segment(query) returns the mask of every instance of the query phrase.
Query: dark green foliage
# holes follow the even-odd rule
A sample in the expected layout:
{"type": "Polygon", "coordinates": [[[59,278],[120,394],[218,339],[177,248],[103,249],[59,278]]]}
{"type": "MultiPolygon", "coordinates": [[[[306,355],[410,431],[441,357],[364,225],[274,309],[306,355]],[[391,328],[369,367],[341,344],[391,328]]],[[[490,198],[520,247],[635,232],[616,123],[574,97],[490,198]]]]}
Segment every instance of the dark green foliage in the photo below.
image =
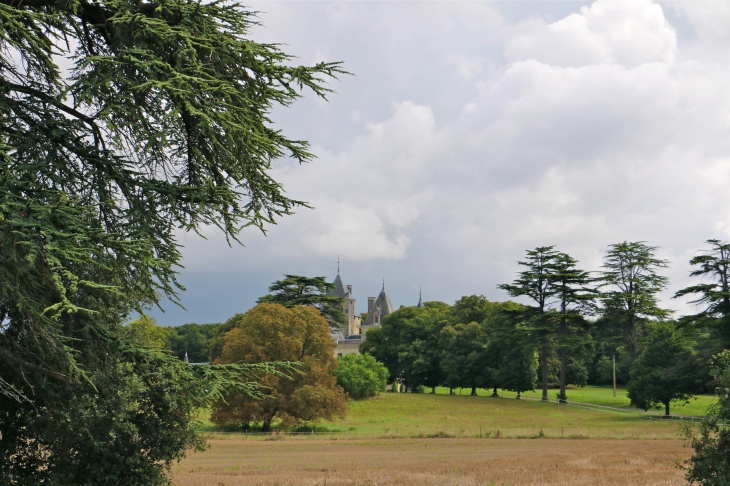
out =
{"type": "Polygon", "coordinates": [[[689,263],[698,268],[689,274],[694,277],[709,278],[711,282],[694,285],[681,290],[675,294],[675,298],[687,295],[700,295],[691,303],[704,307],[698,314],[685,317],[682,321],[691,323],[696,327],[706,327],[711,329],[717,347],[724,349],[730,347],[730,243],[722,242],[715,239],[705,241],[711,248],[692,258],[689,263]]]}
{"type": "Polygon", "coordinates": [[[455,302],[452,308],[452,312],[456,321],[463,324],[468,324],[472,322],[483,323],[488,316],[495,310],[495,304],[489,301],[482,295],[472,295],[470,296],[465,296],[455,302]]]}
{"type": "Polygon", "coordinates": [[[201,363],[209,361],[210,353],[210,346],[213,339],[216,335],[217,331],[221,324],[198,324],[193,323],[180,326],[167,328],[167,345],[174,355],[182,360],[187,352],[190,363],[201,363]]]}
{"type": "Polygon", "coordinates": [[[258,299],[257,303],[275,303],[290,307],[301,305],[316,307],[325,318],[331,327],[342,328],[347,326],[347,319],[342,309],[343,299],[327,295],[327,291],[333,288],[333,285],[327,282],[325,277],[316,277],[312,278],[295,275],[285,275],[286,279],[273,282],[269,288],[270,294],[258,299]]]}
{"type": "Polygon", "coordinates": [[[385,391],[389,376],[387,368],[372,356],[368,354],[352,354],[338,358],[338,367],[333,373],[337,380],[337,384],[343,388],[350,398],[357,400],[375,396],[381,392],[385,391]]]}
{"type": "Polygon", "coordinates": [[[714,357],[711,364],[711,369],[716,387],[715,392],[718,397],[717,403],[711,406],[708,411],[708,419],[701,423],[698,430],[688,427],[684,429],[686,438],[690,439],[694,452],[686,465],[687,472],[686,479],[692,484],[700,484],[704,486],[724,486],[730,483],[730,429],[727,425],[730,420],[730,351],[725,350],[714,357]]]}
{"type": "Polygon", "coordinates": [[[488,356],[489,339],[487,334],[481,325],[474,322],[467,324],[457,324],[444,326],[440,332],[438,344],[440,352],[439,360],[445,386],[452,388],[472,388],[472,395],[476,395],[476,389],[496,387],[497,382],[496,369],[490,368],[488,356]]]}
{"type": "Polygon", "coordinates": [[[687,402],[691,396],[700,392],[703,384],[702,376],[692,352],[691,343],[677,331],[672,323],[663,322],[653,324],[642,354],[634,363],[628,387],[628,395],[638,407],[646,410],[664,405],[666,415],[670,415],[670,402],[675,401],[687,402]]]}
{"type": "Polygon", "coordinates": [[[531,336],[538,345],[539,351],[542,382],[542,400],[548,400],[548,360],[553,350],[554,328],[546,312],[547,308],[552,302],[558,291],[555,285],[557,270],[556,266],[560,253],[554,250],[554,246],[546,246],[527,251],[527,260],[518,262],[521,266],[526,267],[526,271],[520,272],[512,284],[502,284],[497,287],[506,291],[510,296],[517,297],[526,296],[535,303],[535,307],[526,307],[523,311],[522,320],[527,323],[531,329],[531,336]]]}
{"type": "Polygon", "coordinates": [[[530,331],[523,319],[525,307],[509,301],[507,302],[489,302],[489,309],[482,325],[489,336],[489,344],[487,350],[488,365],[494,377],[490,386],[496,390],[497,387],[519,393],[524,391],[533,390],[537,376],[536,344],[530,339],[530,331]]]}
{"type": "Polygon", "coordinates": [[[6,399],[0,408],[0,420],[2,435],[0,439],[0,460],[3,484],[29,485],[42,484],[59,485],[163,485],[169,482],[167,474],[171,465],[184,456],[186,450],[192,447],[202,451],[206,442],[195,431],[197,414],[200,408],[207,407],[224,393],[235,392],[254,397],[261,395],[255,382],[265,373],[272,371],[267,366],[193,367],[158,349],[142,347],[133,341],[121,341],[105,345],[106,357],[97,355],[84,360],[88,382],[72,387],[56,388],[50,402],[34,406],[6,399]]]}
{"type": "Polygon", "coordinates": [[[569,365],[570,359],[573,378],[572,383],[586,385],[587,371],[584,367],[579,367],[575,355],[576,350],[591,344],[591,337],[588,331],[588,323],[583,314],[592,312],[596,290],[588,287],[592,280],[588,272],[578,269],[576,260],[564,253],[560,253],[555,260],[555,267],[556,271],[553,284],[556,290],[556,297],[558,305],[559,316],[550,315],[551,321],[556,321],[556,350],[560,360],[560,370],[559,375],[560,391],[558,395],[559,400],[563,401],[567,400],[566,387],[568,381],[569,365]]]}
{"type": "Polygon", "coordinates": [[[595,364],[595,368],[593,382],[598,385],[611,385],[613,382],[613,361],[611,357],[605,356],[600,356],[600,357],[595,364]]]}
{"type": "Polygon", "coordinates": [[[199,440],[192,431],[193,409],[210,402],[207,397],[222,383],[246,382],[245,369],[223,368],[188,369],[175,358],[154,352],[135,340],[134,333],[120,324],[133,312],[177,295],[176,268],[180,261],[176,231],[197,231],[202,225],[215,225],[234,240],[244,226],[263,227],[305,203],[287,198],[268,172],[274,159],[288,155],[301,162],[311,159],[306,143],[288,139],[272,125],[269,115],[275,105],[288,105],[299,97],[299,89],[306,86],[322,97],[328,92],[323,79],[340,73],[337,63],[298,68],[276,46],[253,43],[246,37],[256,18],[237,4],[175,0],[150,3],[131,1],[68,2],[0,0],[0,205],[0,479],[13,484],[163,484],[166,466],[199,440]],[[70,71],[58,69],[53,59],[64,57],[73,61],[70,71]]]}
{"type": "Polygon", "coordinates": [[[611,245],[605,255],[601,280],[603,281],[601,299],[603,306],[602,313],[605,324],[621,331],[628,358],[632,363],[639,355],[638,341],[642,335],[644,327],[648,320],[666,317],[668,312],[658,307],[657,296],[668,285],[668,279],[658,274],[657,270],[668,267],[668,262],[655,257],[656,247],[649,246],[643,242],[624,242],[611,245]]]}
{"type": "Polygon", "coordinates": [[[450,306],[440,302],[427,302],[425,310],[414,307],[402,308],[385,317],[382,322],[382,327],[369,330],[366,339],[360,346],[360,353],[369,353],[388,368],[391,379],[403,379],[406,386],[410,388],[421,386],[434,387],[443,383],[438,342],[439,334],[442,328],[452,323],[450,306]]]}

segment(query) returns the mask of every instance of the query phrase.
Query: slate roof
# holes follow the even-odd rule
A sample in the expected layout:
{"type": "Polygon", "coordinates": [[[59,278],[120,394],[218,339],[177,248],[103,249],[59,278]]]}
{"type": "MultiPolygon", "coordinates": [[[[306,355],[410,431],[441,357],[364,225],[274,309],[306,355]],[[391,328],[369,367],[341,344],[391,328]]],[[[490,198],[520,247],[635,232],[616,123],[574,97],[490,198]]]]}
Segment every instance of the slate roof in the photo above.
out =
{"type": "MultiPolygon", "coordinates": [[[[374,303],[374,307],[379,310],[380,318],[381,323],[383,318],[396,310],[395,307],[386,292],[384,286],[374,303]]],[[[375,312],[368,308],[368,315],[364,325],[375,325],[375,312]]]]}
{"type": "Polygon", "coordinates": [[[334,288],[327,291],[326,295],[341,298],[350,298],[349,292],[348,292],[346,287],[343,282],[340,275],[338,274],[333,282],[334,288]]]}
{"type": "Polygon", "coordinates": [[[387,315],[395,311],[395,307],[392,303],[384,288],[381,291],[381,292],[376,300],[375,305],[380,309],[381,315],[381,319],[387,315]]]}

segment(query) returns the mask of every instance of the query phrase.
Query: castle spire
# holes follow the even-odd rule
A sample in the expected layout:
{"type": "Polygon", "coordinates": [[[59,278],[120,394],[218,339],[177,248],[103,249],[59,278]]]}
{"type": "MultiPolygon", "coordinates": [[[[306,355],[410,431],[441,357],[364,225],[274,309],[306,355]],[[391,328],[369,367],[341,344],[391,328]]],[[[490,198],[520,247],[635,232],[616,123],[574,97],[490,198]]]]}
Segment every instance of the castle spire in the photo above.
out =
{"type": "Polygon", "coordinates": [[[382,291],[386,290],[385,289],[385,282],[383,278],[382,291]]]}
{"type": "Polygon", "coordinates": [[[419,299],[418,303],[416,307],[419,308],[425,308],[425,306],[422,301],[422,291],[420,286],[419,288],[419,299]]]}
{"type": "Polygon", "coordinates": [[[337,261],[337,275],[340,275],[340,259],[338,254],[337,261]]]}

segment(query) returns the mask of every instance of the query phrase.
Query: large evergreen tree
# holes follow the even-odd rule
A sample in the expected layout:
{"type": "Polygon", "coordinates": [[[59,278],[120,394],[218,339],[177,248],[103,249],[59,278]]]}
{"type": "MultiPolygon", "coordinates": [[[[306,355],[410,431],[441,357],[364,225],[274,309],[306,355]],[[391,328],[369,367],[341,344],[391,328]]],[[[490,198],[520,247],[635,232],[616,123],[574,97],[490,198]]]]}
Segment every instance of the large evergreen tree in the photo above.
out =
{"type": "Polygon", "coordinates": [[[287,198],[269,172],[273,160],[287,155],[301,162],[311,159],[306,143],[290,139],[273,127],[269,116],[274,105],[290,105],[306,86],[322,97],[329,91],[323,80],[340,72],[337,64],[297,66],[275,46],[253,42],[247,35],[256,18],[238,4],[189,0],[111,1],[0,0],[0,256],[0,457],[0,476],[20,484],[155,484],[164,482],[164,467],[198,440],[188,425],[193,414],[188,407],[206,403],[203,397],[178,399],[166,393],[207,393],[211,388],[191,386],[184,392],[175,383],[193,378],[203,371],[181,371],[177,363],[156,355],[124,334],[122,323],[132,311],[176,295],[175,267],[181,259],[175,231],[196,231],[206,225],[215,225],[234,240],[245,225],[261,228],[305,203],[287,198]],[[106,416],[139,429],[109,442],[112,423],[106,416]],[[160,416],[153,400],[183,422],[160,422],[158,430],[150,425],[160,416]],[[122,410],[141,400],[151,401],[148,414],[128,415],[122,410]],[[101,471],[121,450],[128,451],[128,465],[101,471]],[[166,441],[166,447],[129,442],[139,437],[166,441]],[[70,63],[62,69],[55,62],[63,57],[70,63]],[[100,420],[84,419],[84,409],[100,420]],[[74,433],[64,428],[73,423],[74,433]]]}
{"type": "Polygon", "coordinates": [[[709,328],[713,331],[715,341],[722,350],[730,347],[730,243],[714,239],[705,241],[711,248],[690,259],[690,264],[697,268],[690,273],[691,276],[709,279],[709,282],[693,285],[676,292],[675,298],[687,295],[699,295],[692,303],[703,308],[698,314],[685,317],[683,321],[689,321],[696,325],[709,328]]]}
{"type": "Polygon", "coordinates": [[[571,351],[582,347],[591,342],[591,337],[587,331],[588,323],[582,314],[592,311],[596,290],[588,286],[593,281],[589,273],[577,268],[577,261],[565,253],[559,253],[555,260],[555,266],[556,272],[553,278],[559,312],[559,316],[552,316],[557,322],[556,345],[560,361],[560,370],[559,375],[560,391],[557,399],[563,403],[567,400],[566,389],[568,366],[568,358],[571,351]]]}
{"type": "Polygon", "coordinates": [[[290,307],[301,305],[314,307],[323,315],[331,327],[340,328],[347,327],[347,318],[342,309],[343,299],[338,297],[327,295],[327,291],[333,288],[333,284],[328,283],[325,277],[307,277],[287,274],[284,279],[273,282],[269,288],[269,294],[258,299],[257,303],[275,303],[290,307]]]}
{"type": "Polygon", "coordinates": [[[639,356],[638,340],[648,320],[666,317],[669,313],[658,306],[658,294],[668,285],[668,279],[657,272],[668,266],[668,262],[655,256],[657,247],[648,246],[645,242],[623,242],[610,245],[604,257],[602,276],[603,281],[601,299],[603,305],[602,314],[607,325],[621,330],[626,352],[631,363],[639,356]]]}
{"type": "Polygon", "coordinates": [[[528,250],[526,259],[517,263],[527,268],[525,271],[519,273],[517,279],[511,284],[502,284],[497,287],[504,290],[511,296],[516,297],[525,296],[532,300],[535,305],[524,310],[525,318],[529,320],[533,336],[539,347],[541,375],[542,379],[542,401],[548,401],[548,360],[552,349],[554,334],[554,329],[546,312],[547,308],[553,301],[558,292],[555,283],[557,271],[556,265],[560,254],[551,246],[538,247],[534,250],[528,250]]]}

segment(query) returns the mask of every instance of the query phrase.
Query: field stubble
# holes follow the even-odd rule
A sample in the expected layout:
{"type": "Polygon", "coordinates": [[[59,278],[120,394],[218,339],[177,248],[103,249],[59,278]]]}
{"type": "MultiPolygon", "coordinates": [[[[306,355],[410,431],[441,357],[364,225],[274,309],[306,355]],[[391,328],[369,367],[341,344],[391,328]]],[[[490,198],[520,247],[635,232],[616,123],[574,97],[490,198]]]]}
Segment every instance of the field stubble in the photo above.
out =
{"type": "Polygon", "coordinates": [[[174,468],[173,484],[180,486],[307,485],[351,486],[360,485],[513,485],[557,485],[574,486],[625,485],[629,486],[678,485],[683,483],[683,472],[676,466],[691,454],[681,440],[515,439],[442,438],[428,439],[360,439],[317,440],[303,439],[266,440],[232,436],[210,438],[211,450],[191,455],[174,468]]]}

